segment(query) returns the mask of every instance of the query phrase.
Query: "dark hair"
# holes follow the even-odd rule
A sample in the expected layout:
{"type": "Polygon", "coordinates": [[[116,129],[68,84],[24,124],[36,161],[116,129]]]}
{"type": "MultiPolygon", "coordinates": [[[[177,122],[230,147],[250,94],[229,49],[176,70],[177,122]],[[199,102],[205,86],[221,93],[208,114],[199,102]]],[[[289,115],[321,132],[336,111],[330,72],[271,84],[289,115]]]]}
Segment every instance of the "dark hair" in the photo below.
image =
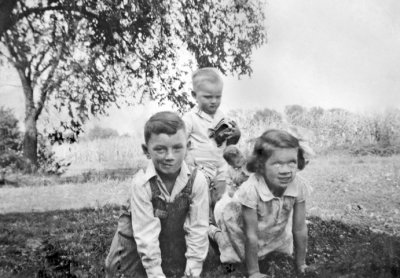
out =
{"type": "Polygon", "coordinates": [[[301,147],[298,139],[287,132],[282,130],[271,129],[264,132],[261,136],[256,139],[254,146],[253,152],[247,163],[247,170],[250,172],[260,172],[262,167],[265,163],[271,156],[275,148],[298,148],[298,152],[297,157],[298,163],[297,168],[300,170],[304,169],[306,162],[304,156],[304,151],[301,147]]]}
{"type": "Polygon", "coordinates": [[[238,146],[232,145],[230,145],[225,148],[223,153],[223,157],[228,164],[235,158],[240,155],[240,150],[236,147],[238,146]]]}
{"type": "Polygon", "coordinates": [[[159,134],[164,133],[170,135],[177,133],[177,131],[183,129],[185,132],[185,125],[183,121],[179,115],[173,112],[167,111],[162,111],[164,112],[159,112],[150,117],[150,118],[146,123],[144,129],[144,135],[145,143],[147,144],[152,134],[159,134]]]}

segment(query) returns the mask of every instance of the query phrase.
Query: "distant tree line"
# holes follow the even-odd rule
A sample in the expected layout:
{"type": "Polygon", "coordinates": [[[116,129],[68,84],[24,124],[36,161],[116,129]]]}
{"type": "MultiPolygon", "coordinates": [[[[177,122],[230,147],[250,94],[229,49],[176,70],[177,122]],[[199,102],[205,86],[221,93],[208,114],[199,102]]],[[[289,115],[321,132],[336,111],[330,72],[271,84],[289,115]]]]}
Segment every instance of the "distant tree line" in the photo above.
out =
{"type": "Polygon", "coordinates": [[[345,149],[356,154],[368,154],[389,155],[395,153],[400,153],[400,109],[389,109],[380,113],[371,113],[367,114],[350,112],[346,110],[337,108],[329,109],[324,109],[320,107],[307,108],[299,105],[289,105],[285,107],[283,114],[268,108],[253,111],[233,110],[230,113],[239,123],[244,132],[245,137],[250,138],[268,128],[283,128],[296,127],[317,151],[327,151],[337,149],[345,149]]]}

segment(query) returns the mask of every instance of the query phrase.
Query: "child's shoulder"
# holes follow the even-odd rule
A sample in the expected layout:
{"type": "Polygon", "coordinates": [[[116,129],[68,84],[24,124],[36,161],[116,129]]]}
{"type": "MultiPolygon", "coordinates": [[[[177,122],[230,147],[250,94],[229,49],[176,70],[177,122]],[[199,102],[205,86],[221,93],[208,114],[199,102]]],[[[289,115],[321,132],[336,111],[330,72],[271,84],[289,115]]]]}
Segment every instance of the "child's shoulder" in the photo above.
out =
{"type": "Polygon", "coordinates": [[[193,176],[194,173],[196,175],[193,180],[193,186],[192,193],[195,194],[204,190],[205,189],[203,188],[208,189],[208,182],[205,176],[201,170],[197,168],[193,168],[191,171],[193,176]]]}
{"type": "Polygon", "coordinates": [[[299,191],[299,196],[305,198],[309,197],[313,190],[313,189],[309,180],[305,178],[300,174],[296,174],[295,181],[294,179],[294,184],[297,188],[298,193],[299,191]]]}
{"type": "Polygon", "coordinates": [[[258,193],[257,190],[257,183],[259,182],[255,173],[252,173],[246,181],[242,183],[238,189],[235,193],[234,196],[236,196],[236,199],[243,199],[250,200],[250,199],[253,201],[257,200],[258,193]]]}
{"type": "Polygon", "coordinates": [[[137,189],[139,187],[143,186],[147,181],[146,174],[144,170],[145,169],[139,169],[139,171],[132,177],[131,184],[131,188],[133,189],[137,189]]]}

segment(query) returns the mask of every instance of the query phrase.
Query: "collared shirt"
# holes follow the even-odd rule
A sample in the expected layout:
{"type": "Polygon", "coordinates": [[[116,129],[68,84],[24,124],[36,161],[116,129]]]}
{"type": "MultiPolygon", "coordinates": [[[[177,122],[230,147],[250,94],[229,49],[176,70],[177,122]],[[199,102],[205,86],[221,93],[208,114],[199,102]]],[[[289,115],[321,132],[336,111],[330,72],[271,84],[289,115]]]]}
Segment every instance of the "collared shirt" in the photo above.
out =
{"type": "MultiPolygon", "coordinates": [[[[131,189],[131,200],[132,224],[134,236],[137,246],[138,251],[147,274],[148,278],[158,278],[165,277],[161,267],[161,253],[158,240],[161,229],[160,219],[154,216],[152,201],[152,194],[149,180],[156,175],[157,183],[160,189],[162,198],[167,202],[172,202],[187,184],[191,174],[189,169],[184,161],[177,179],[170,195],[165,185],[157,174],[153,164],[150,162],[145,172],[141,171],[135,177],[131,189]]],[[[208,213],[209,202],[207,181],[202,173],[198,171],[193,184],[191,199],[190,209],[184,224],[184,229],[186,233],[185,238],[187,246],[187,250],[185,255],[187,260],[186,264],[185,273],[195,276],[199,276],[202,270],[202,266],[208,251],[208,237],[207,235],[209,211],[208,213]]]]}
{"type": "Polygon", "coordinates": [[[288,185],[282,197],[275,197],[269,189],[263,177],[253,173],[246,182],[241,185],[232,198],[225,196],[221,199],[224,204],[217,204],[214,211],[216,220],[224,235],[230,243],[224,250],[221,250],[221,262],[239,262],[244,260],[245,250],[245,237],[243,223],[241,206],[245,206],[256,210],[258,222],[257,226],[258,238],[258,257],[261,258],[273,251],[278,251],[290,254],[293,250],[292,223],[293,208],[295,203],[304,202],[307,194],[307,186],[303,180],[297,176],[292,183],[288,185]]]}
{"type": "Polygon", "coordinates": [[[188,156],[194,159],[196,165],[198,165],[205,170],[205,174],[212,180],[216,177],[220,180],[224,180],[226,175],[227,164],[223,158],[223,151],[226,145],[225,141],[219,148],[213,139],[209,138],[210,130],[214,128],[224,117],[224,114],[218,109],[213,117],[203,111],[197,106],[182,117],[185,123],[187,132],[191,145],[188,151],[188,156]]]}

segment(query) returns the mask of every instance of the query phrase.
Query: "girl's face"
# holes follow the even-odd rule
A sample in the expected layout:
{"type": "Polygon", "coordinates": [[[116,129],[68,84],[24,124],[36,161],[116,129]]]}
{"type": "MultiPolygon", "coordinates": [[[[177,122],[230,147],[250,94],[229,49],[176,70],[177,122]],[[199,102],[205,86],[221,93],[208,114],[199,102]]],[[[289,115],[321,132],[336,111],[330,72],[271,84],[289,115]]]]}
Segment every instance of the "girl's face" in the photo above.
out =
{"type": "Polygon", "coordinates": [[[273,194],[281,195],[286,189],[289,184],[294,180],[297,170],[297,160],[298,148],[276,148],[273,152],[270,158],[265,162],[263,170],[263,175],[266,182],[269,188],[273,194]]]}

